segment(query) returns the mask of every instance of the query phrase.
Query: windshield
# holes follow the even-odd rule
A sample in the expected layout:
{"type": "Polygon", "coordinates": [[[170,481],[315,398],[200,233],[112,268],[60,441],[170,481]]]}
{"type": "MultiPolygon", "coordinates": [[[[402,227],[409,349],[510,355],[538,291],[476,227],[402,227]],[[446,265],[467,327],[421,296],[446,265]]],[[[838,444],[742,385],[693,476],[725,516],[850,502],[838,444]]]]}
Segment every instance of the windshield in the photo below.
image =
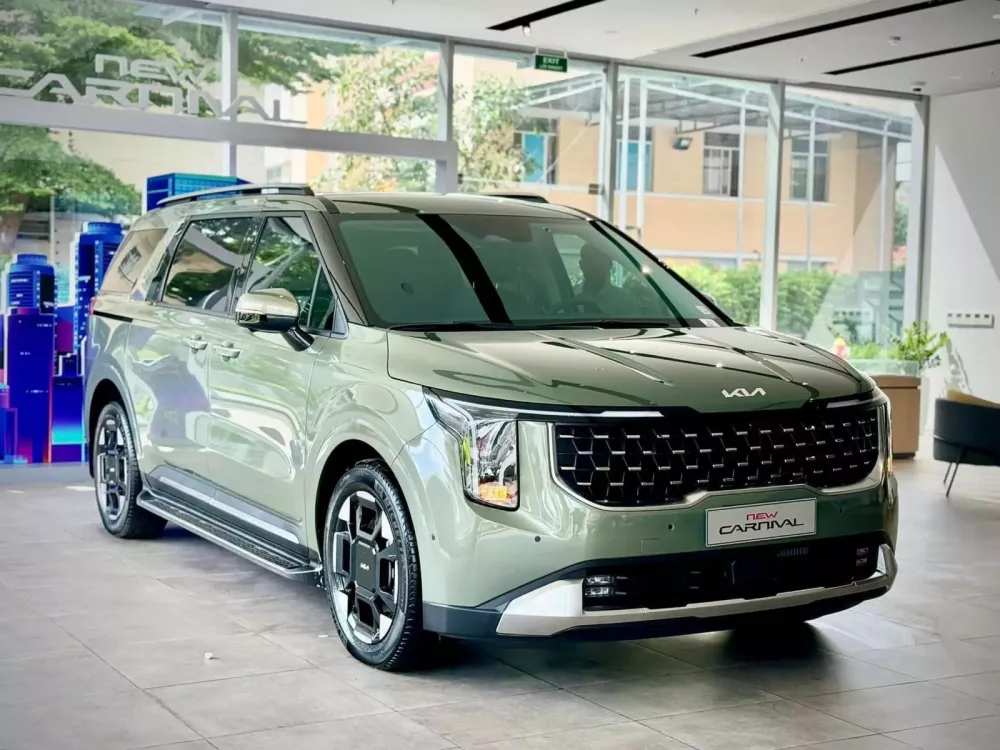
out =
{"type": "Polygon", "coordinates": [[[568,326],[637,327],[724,326],[732,323],[651,256],[601,225],[582,219],[541,218],[528,216],[383,214],[335,216],[339,238],[371,321],[380,327],[509,327],[521,329],[568,326]]]}

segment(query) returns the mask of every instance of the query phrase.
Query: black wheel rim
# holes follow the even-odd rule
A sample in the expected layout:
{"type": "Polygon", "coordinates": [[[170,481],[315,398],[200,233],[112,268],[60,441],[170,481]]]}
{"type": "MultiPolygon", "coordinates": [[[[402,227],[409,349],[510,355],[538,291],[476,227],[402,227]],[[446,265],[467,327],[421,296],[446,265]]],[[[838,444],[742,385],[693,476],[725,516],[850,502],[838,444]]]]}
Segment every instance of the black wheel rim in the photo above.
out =
{"type": "Polygon", "coordinates": [[[95,479],[97,483],[97,493],[102,512],[111,521],[117,520],[126,508],[130,482],[129,459],[125,437],[115,416],[108,416],[97,431],[96,443],[95,479]]]}
{"type": "Polygon", "coordinates": [[[345,499],[340,507],[334,528],[332,556],[334,587],[333,597],[337,615],[343,625],[362,643],[375,644],[386,638],[395,619],[399,589],[397,570],[397,548],[391,525],[378,498],[370,492],[358,489],[345,499]]]}

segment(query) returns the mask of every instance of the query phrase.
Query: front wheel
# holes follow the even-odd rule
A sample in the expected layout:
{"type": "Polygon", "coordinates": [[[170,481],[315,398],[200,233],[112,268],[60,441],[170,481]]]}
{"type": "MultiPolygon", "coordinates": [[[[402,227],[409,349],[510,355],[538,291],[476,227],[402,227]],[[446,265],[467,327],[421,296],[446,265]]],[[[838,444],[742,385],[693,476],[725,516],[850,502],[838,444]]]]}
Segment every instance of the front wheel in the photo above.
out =
{"type": "Polygon", "coordinates": [[[349,652],[358,660],[370,666],[389,671],[402,671],[416,666],[424,652],[426,637],[422,629],[422,600],[416,539],[404,500],[385,464],[374,459],[359,463],[342,477],[334,489],[324,526],[323,559],[325,585],[338,633],[349,652]]]}

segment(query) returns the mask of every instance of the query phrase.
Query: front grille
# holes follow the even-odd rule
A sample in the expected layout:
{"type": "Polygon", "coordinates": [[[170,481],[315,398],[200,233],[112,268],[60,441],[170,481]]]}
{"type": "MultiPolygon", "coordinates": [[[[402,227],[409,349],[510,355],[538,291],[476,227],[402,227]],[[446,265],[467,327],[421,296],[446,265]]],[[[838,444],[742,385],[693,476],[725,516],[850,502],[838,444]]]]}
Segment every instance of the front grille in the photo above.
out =
{"type": "Polygon", "coordinates": [[[657,609],[733,599],[752,599],[811,588],[842,586],[871,577],[877,570],[879,545],[884,541],[879,533],[855,536],[706,551],[613,565],[588,567],[584,577],[583,602],[585,610],[629,609],[642,607],[657,609]]]}
{"type": "Polygon", "coordinates": [[[879,456],[878,407],[869,406],[763,413],[720,413],[673,419],[640,419],[554,425],[557,476],[574,491],[591,502],[612,507],[631,507],[679,503],[692,492],[734,490],[802,484],[824,489],[861,482],[873,470],[879,456]]]}

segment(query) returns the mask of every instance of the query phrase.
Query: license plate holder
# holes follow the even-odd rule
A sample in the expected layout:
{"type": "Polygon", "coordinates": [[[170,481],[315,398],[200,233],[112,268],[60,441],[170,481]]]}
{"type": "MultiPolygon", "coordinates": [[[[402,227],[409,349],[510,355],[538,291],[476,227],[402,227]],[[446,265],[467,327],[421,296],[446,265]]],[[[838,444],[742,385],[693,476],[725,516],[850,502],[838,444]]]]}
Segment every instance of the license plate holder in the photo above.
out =
{"type": "Polygon", "coordinates": [[[710,509],[706,511],[706,546],[711,547],[814,535],[817,531],[816,502],[814,498],[787,501],[710,509]]]}

